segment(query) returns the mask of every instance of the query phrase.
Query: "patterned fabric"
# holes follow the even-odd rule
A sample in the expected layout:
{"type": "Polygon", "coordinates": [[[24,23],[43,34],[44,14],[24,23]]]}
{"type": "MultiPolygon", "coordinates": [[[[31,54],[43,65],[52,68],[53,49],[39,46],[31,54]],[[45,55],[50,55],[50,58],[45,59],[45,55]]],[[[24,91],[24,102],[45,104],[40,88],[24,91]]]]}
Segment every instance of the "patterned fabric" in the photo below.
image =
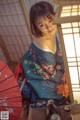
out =
{"type": "Polygon", "coordinates": [[[64,70],[64,65],[63,60],[62,53],[59,48],[58,41],[56,38],[57,48],[56,53],[54,54],[50,52],[44,51],[36,46],[34,43],[32,43],[29,49],[23,57],[22,56],[21,63],[24,73],[24,74],[20,76],[22,76],[22,80],[21,81],[21,77],[18,82],[21,87],[22,81],[23,80],[26,76],[26,82],[23,87],[22,92],[26,99],[30,101],[31,105],[33,103],[39,103],[43,101],[43,102],[47,100],[52,99],[57,100],[55,99],[61,100],[64,96],[67,97],[68,95],[68,86],[65,73],[64,70]]]}

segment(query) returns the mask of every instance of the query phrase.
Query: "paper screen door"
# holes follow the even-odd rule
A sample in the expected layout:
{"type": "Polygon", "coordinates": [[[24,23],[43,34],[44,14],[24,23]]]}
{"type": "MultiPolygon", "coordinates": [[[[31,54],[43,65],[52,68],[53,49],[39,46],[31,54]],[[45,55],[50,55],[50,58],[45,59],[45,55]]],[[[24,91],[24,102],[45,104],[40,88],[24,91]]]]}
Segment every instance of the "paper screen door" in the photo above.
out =
{"type": "Polygon", "coordinates": [[[74,2],[71,1],[71,4],[69,1],[69,3],[67,2],[66,4],[64,3],[59,6],[55,16],[54,21],[57,25],[59,36],[60,40],[63,53],[64,62],[65,66],[65,71],[66,71],[69,84],[70,96],[71,102],[78,101],[76,102],[80,103],[80,1],[74,2]]]}

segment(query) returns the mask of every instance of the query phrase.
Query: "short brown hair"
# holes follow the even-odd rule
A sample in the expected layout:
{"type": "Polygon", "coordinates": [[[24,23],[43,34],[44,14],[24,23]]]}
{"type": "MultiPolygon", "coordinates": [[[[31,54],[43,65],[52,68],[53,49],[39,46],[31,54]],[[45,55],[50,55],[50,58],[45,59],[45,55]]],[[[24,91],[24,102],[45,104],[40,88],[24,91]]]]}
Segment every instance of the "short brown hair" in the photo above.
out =
{"type": "Polygon", "coordinates": [[[43,36],[43,34],[38,28],[36,24],[37,19],[40,17],[48,17],[50,20],[51,16],[51,15],[55,15],[54,9],[50,3],[43,1],[39,1],[41,2],[38,2],[31,7],[29,16],[30,20],[30,28],[33,35],[37,37],[43,36]]]}

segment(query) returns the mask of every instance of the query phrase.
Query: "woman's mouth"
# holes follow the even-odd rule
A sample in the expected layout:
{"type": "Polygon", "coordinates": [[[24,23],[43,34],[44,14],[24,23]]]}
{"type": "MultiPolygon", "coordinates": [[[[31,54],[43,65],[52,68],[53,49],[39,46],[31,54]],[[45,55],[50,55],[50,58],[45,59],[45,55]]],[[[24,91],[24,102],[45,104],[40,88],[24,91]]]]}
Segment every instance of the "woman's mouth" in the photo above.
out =
{"type": "Polygon", "coordinates": [[[51,30],[48,31],[51,32],[55,29],[51,29],[51,30]]]}

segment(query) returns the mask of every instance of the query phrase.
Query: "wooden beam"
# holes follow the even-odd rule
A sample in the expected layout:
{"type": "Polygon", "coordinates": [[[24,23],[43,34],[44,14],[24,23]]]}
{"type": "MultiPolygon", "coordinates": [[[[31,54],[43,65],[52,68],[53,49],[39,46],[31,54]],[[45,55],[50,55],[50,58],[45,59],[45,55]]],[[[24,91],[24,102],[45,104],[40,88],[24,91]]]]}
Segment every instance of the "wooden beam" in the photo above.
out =
{"type": "Polygon", "coordinates": [[[6,45],[1,35],[0,37],[0,46],[6,59],[8,63],[11,62],[11,57],[10,59],[9,53],[7,49],[6,45]]]}
{"type": "Polygon", "coordinates": [[[17,63],[17,62],[12,61],[11,59],[8,51],[5,43],[1,35],[0,37],[0,46],[7,61],[7,65],[9,66],[12,71],[14,71],[15,67],[17,63]]]}
{"type": "Polygon", "coordinates": [[[26,23],[27,28],[30,36],[31,38],[31,42],[33,39],[33,38],[30,30],[28,18],[28,13],[25,5],[24,0],[20,0],[20,5],[21,5],[24,16],[26,23]]]}

